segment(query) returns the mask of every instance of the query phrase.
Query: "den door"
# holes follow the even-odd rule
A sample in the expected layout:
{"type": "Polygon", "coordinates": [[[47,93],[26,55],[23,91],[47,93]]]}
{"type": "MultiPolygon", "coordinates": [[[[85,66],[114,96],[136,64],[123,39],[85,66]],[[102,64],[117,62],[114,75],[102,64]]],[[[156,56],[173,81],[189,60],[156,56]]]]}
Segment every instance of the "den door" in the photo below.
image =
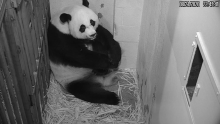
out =
{"type": "Polygon", "coordinates": [[[201,67],[200,73],[196,84],[190,106],[191,108],[195,124],[220,124],[220,104],[216,96],[216,92],[215,92],[206,67],[204,63],[203,63],[201,67]]]}
{"type": "Polygon", "coordinates": [[[211,68],[210,67],[212,63],[208,60],[209,58],[207,52],[202,49],[203,48],[199,40],[196,40],[198,45],[195,43],[195,48],[193,53],[191,62],[192,62],[190,67],[189,74],[186,86],[188,93],[188,104],[191,112],[191,117],[194,123],[192,124],[220,124],[220,102],[218,98],[219,97],[218,95],[216,83],[220,83],[218,81],[214,82],[214,71],[211,72],[211,68]]]}

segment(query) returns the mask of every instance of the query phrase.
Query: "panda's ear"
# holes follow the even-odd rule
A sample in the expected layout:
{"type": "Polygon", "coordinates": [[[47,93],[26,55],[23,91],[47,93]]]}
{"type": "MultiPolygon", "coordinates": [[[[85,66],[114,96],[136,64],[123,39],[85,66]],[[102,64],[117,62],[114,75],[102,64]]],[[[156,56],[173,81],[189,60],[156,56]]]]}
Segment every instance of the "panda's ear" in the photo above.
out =
{"type": "Polygon", "coordinates": [[[63,24],[64,23],[71,21],[71,15],[64,13],[63,12],[60,16],[60,20],[63,24]]]}

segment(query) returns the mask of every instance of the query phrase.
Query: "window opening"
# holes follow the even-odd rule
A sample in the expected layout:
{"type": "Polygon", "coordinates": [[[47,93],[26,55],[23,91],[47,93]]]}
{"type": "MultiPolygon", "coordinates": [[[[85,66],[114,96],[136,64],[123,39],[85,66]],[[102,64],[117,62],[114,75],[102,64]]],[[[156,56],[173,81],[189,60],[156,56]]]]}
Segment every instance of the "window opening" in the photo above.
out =
{"type": "Polygon", "coordinates": [[[186,87],[187,89],[190,102],[191,102],[193,95],[195,91],[195,89],[197,82],[200,72],[203,62],[203,59],[201,53],[199,49],[199,47],[197,47],[193,58],[192,65],[190,71],[189,76],[186,87]]]}

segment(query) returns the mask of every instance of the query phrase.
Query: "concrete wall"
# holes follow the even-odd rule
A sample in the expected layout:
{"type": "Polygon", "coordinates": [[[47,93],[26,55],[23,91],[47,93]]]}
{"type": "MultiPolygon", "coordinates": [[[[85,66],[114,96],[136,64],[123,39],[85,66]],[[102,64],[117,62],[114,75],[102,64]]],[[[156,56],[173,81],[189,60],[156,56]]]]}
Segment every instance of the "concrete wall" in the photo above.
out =
{"type": "Polygon", "coordinates": [[[178,76],[176,62],[174,54],[167,29],[166,23],[169,6],[169,0],[149,0],[144,2],[141,30],[138,55],[137,70],[138,74],[138,78],[140,85],[140,90],[142,102],[142,108],[145,119],[145,124],[171,124],[178,121],[178,124],[188,124],[189,120],[187,116],[187,110],[183,101],[181,91],[181,83],[178,76]]]}
{"type": "Polygon", "coordinates": [[[136,68],[137,55],[138,47],[140,32],[141,19],[143,6],[143,1],[145,0],[116,0],[115,3],[115,8],[114,27],[114,36],[115,40],[119,41],[121,45],[123,50],[122,61],[120,68],[136,68]]]}
{"type": "Polygon", "coordinates": [[[170,6],[167,21],[166,21],[169,33],[174,50],[178,65],[178,73],[180,74],[181,78],[181,82],[183,82],[183,77],[186,73],[186,69],[188,66],[189,61],[191,54],[191,50],[192,43],[195,39],[196,32],[201,32],[203,38],[205,42],[205,45],[209,54],[210,60],[212,63],[215,69],[214,69],[218,76],[219,74],[220,76],[220,65],[219,67],[220,59],[220,48],[219,50],[220,44],[219,40],[220,38],[220,7],[203,7],[203,0],[199,0],[200,2],[200,7],[196,8],[196,7],[189,8],[188,6],[187,8],[181,7],[179,9],[179,2],[174,0],[172,0],[169,6],[170,6]],[[180,57],[183,56],[185,57],[180,57]]]}
{"type": "Polygon", "coordinates": [[[52,15],[58,11],[62,10],[62,8],[68,6],[76,4],[78,5],[82,5],[82,0],[50,0],[50,9],[51,15],[52,15]]]}
{"type": "MultiPolygon", "coordinates": [[[[217,65],[220,63],[220,41],[219,43],[220,35],[220,7],[208,8],[203,8],[203,1],[200,0],[200,8],[191,8],[187,7],[183,8],[179,7],[179,1],[175,0],[148,0],[144,2],[141,30],[138,51],[138,59],[137,66],[138,78],[140,85],[141,94],[143,105],[143,113],[146,118],[146,124],[188,124],[192,123],[185,97],[182,90],[182,86],[185,84],[184,77],[188,68],[190,59],[192,52],[192,42],[194,41],[197,30],[201,33],[205,42],[206,48],[209,54],[210,61],[215,69],[214,70],[217,75],[220,75],[220,66],[217,65]]],[[[219,78],[216,82],[219,83],[219,78]]]]}

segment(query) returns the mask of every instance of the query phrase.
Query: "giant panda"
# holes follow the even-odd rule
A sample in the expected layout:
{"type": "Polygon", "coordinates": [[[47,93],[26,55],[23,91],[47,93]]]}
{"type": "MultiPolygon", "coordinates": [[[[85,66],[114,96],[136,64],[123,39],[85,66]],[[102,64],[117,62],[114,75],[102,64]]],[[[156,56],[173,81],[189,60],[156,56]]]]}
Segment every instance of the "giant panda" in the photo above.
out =
{"type": "Polygon", "coordinates": [[[66,92],[69,93],[82,100],[93,103],[105,104],[114,105],[118,105],[120,101],[116,93],[105,90],[104,87],[112,84],[116,78],[113,70],[117,70],[121,60],[121,48],[118,42],[114,40],[112,34],[107,30],[99,24],[98,16],[90,9],[84,6],[74,5],[65,8],[61,11],[51,16],[51,20],[49,24],[47,35],[48,35],[48,42],[49,52],[50,66],[55,78],[61,85],[66,92]]]}

